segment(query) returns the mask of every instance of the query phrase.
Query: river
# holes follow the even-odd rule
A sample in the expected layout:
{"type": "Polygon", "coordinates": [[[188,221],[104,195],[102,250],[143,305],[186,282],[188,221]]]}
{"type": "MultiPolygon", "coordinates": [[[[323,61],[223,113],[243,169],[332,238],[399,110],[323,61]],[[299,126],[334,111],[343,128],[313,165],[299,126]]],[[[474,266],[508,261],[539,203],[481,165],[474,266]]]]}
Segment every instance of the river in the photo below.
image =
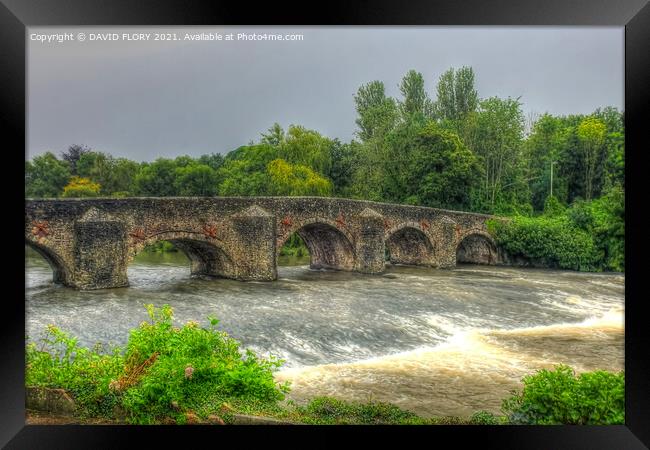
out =
{"type": "Polygon", "coordinates": [[[520,387],[523,376],[564,362],[579,372],[598,369],[617,371],[624,369],[624,275],[521,268],[468,265],[449,270],[390,265],[382,275],[310,270],[305,258],[282,258],[277,282],[240,282],[223,279],[210,280],[189,278],[189,263],[182,253],[141,253],[127,269],[131,287],[96,291],[80,291],[52,284],[52,270],[39,255],[27,248],[26,269],[26,331],[28,338],[36,341],[50,323],[79,338],[81,345],[92,346],[98,342],[110,345],[124,345],[129,330],[148,318],[143,304],[171,305],[178,325],[194,319],[207,327],[209,315],[219,317],[221,329],[262,355],[276,354],[287,361],[275,377],[279,381],[291,380],[290,398],[299,403],[321,394],[349,400],[383,400],[425,416],[456,415],[465,417],[480,409],[499,414],[501,400],[520,387]]]}

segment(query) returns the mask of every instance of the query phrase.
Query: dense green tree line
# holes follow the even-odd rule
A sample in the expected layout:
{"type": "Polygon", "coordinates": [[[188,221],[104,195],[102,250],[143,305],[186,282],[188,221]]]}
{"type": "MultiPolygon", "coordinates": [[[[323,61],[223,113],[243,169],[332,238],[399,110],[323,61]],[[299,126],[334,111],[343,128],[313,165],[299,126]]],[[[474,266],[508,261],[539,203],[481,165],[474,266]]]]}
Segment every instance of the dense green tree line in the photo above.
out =
{"type": "MultiPolygon", "coordinates": [[[[519,98],[480,98],[475,88],[475,75],[471,67],[448,70],[438,78],[433,96],[426,91],[423,74],[410,70],[399,84],[400,99],[387,96],[383,81],[376,80],[360,86],[353,99],[357,114],[355,138],[346,143],[294,124],[285,129],[276,123],[257,140],[224,154],[216,152],[196,158],[185,156],[139,163],[74,144],[59,157],[49,151],[26,162],[25,185],[27,197],[148,196],[217,196],[306,195],[346,197],[524,217],[546,223],[565,219],[592,240],[584,246],[596,249],[586,262],[564,264],[573,268],[624,270],[624,114],[611,106],[586,115],[553,116],[547,113],[527,123],[519,98]]],[[[514,221],[508,232],[511,242],[519,241],[524,257],[536,252],[526,246],[531,228],[522,221],[514,221]]]]}

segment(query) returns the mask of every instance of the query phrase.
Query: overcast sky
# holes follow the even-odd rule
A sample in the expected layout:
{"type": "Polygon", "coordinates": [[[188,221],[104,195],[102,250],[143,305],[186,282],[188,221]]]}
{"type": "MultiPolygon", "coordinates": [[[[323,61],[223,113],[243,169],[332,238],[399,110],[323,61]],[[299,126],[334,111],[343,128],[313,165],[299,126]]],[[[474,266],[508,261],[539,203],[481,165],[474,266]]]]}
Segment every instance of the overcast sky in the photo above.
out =
{"type": "Polygon", "coordinates": [[[423,73],[428,94],[435,99],[435,86],[440,75],[450,67],[473,66],[479,97],[520,97],[525,112],[561,114],[588,113],[607,104],[623,110],[624,88],[624,29],[620,27],[200,27],[185,28],[169,27],[30,27],[28,31],[28,159],[49,150],[58,154],[72,144],[84,144],[94,149],[140,161],[186,154],[194,156],[212,152],[224,153],[251,141],[277,121],[284,127],[297,123],[346,142],[353,138],[356,129],[353,96],[359,86],[373,80],[384,81],[388,95],[399,97],[398,83],[410,68],[423,73]],[[302,41],[237,41],[237,33],[303,34],[302,41]],[[234,41],[184,41],[185,33],[234,33],[234,41]],[[47,42],[31,40],[33,34],[45,35],[70,32],[75,41],[47,42]],[[125,41],[123,33],[151,33],[148,41],[125,41]],[[118,33],[118,41],[90,40],[92,33],[118,33]],[[154,33],[176,33],[179,41],[154,41],[154,33]],[[78,41],[79,32],[85,33],[86,41],[78,41]]]}

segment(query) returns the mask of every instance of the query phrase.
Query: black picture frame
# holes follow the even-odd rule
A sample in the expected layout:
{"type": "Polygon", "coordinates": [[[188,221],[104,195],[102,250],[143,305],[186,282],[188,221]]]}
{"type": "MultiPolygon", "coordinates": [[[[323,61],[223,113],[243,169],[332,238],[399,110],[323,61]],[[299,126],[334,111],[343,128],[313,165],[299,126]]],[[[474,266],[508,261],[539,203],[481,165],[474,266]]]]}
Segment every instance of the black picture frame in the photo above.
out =
{"type": "Polygon", "coordinates": [[[23,225],[19,219],[24,213],[24,197],[16,187],[22,183],[16,167],[21,166],[26,134],[26,26],[65,25],[468,25],[528,25],[625,26],[625,101],[627,202],[625,348],[626,392],[626,426],[552,426],[544,427],[510,426],[360,427],[229,427],[45,426],[25,425],[24,348],[24,271],[13,257],[3,272],[8,287],[2,308],[0,360],[0,444],[9,448],[120,448],[142,438],[150,446],[179,439],[191,445],[195,439],[206,439],[207,445],[223,445],[223,437],[234,438],[246,446],[252,437],[283,445],[294,443],[310,447],[329,447],[349,440],[350,436],[396,443],[423,442],[435,446],[447,439],[456,447],[469,443],[489,448],[572,449],[637,449],[650,447],[650,341],[644,313],[643,276],[645,242],[643,228],[643,173],[642,154],[647,148],[645,113],[650,103],[650,81],[648,50],[650,46],[650,7],[645,0],[546,0],[542,2],[531,0],[463,0],[393,2],[381,1],[302,3],[240,3],[156,0],[127,1],[77,0],[0,0],[0,55],[3,67],[0,71],[0,121],[6,130],[4,136],[15,137],[15,146],[6,146],[2,156],[13,159],[4,172],[16,172],[16,179],[5,183],[5,241],[18,256],[25,249],[17,239],[23,225]]]}

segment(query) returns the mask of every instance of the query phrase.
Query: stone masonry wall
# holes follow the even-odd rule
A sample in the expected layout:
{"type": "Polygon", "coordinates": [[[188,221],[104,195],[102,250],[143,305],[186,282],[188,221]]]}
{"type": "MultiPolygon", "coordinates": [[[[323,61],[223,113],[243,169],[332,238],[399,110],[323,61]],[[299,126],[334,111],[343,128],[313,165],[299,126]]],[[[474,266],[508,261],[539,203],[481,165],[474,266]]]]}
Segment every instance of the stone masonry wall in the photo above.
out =
{"type": "Polygon", "coordinates": [[[49,261],[55,271],[55,281],[82,289],[108,288],[128,285],[126,270],[131,259],[148,244],[161,240],[170,240],[189,256],[192,274],[209,275],[244,280],[275,280],[277,276],[277,254],[284,243],[295,231],[303,238],[311,251],[311,266],[368,273],[381,273],[384,269],[384,254],[387,245],[393,263],[425,265],[444,268],[455,267],[458,254],[462,262],[497,264],[502,261],[484,223],[491,216],[430,208],[344,199],[315,197],[251,197],[179,198],[154,198],[26,200],[25,240],[49,261]]]}

